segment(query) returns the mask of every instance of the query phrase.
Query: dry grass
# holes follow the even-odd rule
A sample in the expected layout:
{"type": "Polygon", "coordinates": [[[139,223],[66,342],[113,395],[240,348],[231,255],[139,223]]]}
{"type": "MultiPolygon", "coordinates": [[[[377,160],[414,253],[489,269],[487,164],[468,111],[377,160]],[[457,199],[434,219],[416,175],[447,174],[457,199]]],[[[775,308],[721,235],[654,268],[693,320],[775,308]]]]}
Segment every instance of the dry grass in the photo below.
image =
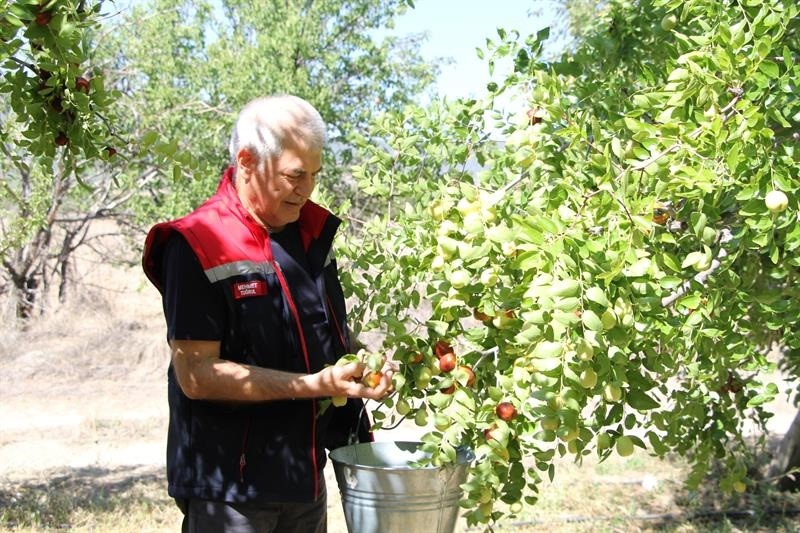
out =
{"type": "MultiPolygon", "coordinates": [[[[629,460],[613,458],[606,463],[585,463],[581,468],[569,463],[560,464],[556,479],[541,486],[540,501],[534,506],[526,507],[519,516],[495,525],[496,532],[615,532],[664,531],[687,532],[725,531],[797,531],[799,526],[800,496],[774,493],[767,486],[758,486],[746,495],[724,496],[713,488],[713,480],[698,493],[687,492],[681,483],[686,470],[680,462],[661,461],[638,452],[629,460]]],[[[134,468],[85,468],[50,472],[40,477],[0,486],[0,527],[4,531],[42,531],[66,528],[71,531],[178,531],[181,515],[164,491],[163,469],[159,466],[134,468]]],[[[331,533],[346,532],[336,491],[330,490],[329,515],[331,533]]],[[[483,527],[468,527],[462,520],[457,527],[458,532],[483,531],[483,527]]]]}
{"type": "Polygon", "coordinates": [[[639,450],[627,460],[614,456],[602,464],[589,459],[580,467],[571,462],[561,462],[553,483],[545,482],[541,487],[540,498],[536,505],[525,508],[519,516],[495,529],[499,532],[530,532],[546,530],[550,532],[645,531],[678,531],[682,532],[719,531],[796,531],[800,523],[795,514],[800,511],[800,495],[776,493],[769,484],[757,484],[745,495],[725,495],[716,488],[716,482],[712,477],[698,491],[690,492],[682,485],[688,470],[683,459],[659,460],[639,450]]]}
{"type": "Polygon", "coordinates": [[[180,513],[164,491],[161,469],[117,469],[85,468],[62,474],[52,474],[43,480],[33,480],[0,489],[0,524],[6,527],[8,531],[41,531],[53,529],[67,529],[71,531],[126,532],[165,531],[176,531],[180,529],[180,513]]]}

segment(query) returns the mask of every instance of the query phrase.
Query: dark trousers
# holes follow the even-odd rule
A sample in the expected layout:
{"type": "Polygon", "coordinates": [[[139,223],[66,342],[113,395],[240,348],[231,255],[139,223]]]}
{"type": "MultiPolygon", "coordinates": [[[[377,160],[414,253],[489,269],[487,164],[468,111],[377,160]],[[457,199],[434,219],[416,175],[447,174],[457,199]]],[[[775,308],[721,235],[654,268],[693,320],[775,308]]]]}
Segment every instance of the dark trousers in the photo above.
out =
{"type": "Polygon", "coordinates": [[[182,533],[327,533],[327,499],[323,483],[320,497],[314,503],[277,503],[254,507],[249,505],[194,499],[178,503],[184,514],[182,533]]]}

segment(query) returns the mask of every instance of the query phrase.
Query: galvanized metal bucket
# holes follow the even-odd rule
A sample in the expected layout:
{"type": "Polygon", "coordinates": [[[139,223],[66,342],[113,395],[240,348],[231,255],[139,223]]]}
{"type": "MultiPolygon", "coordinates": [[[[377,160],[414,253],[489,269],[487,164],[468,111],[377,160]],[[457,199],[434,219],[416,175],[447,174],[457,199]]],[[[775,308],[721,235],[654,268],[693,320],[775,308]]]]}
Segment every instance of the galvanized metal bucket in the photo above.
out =
{"type": "Polygon", "coordinates": [[[461,486],[465,481],[469,464],[474,458],[474,454],[466,450],[459,451],[456,464],[439,467],[419,467],[414,464],[427,456],[420,449],[422,442],[371,442],[351,445],[335,449],[330,454],[341,496],[346,523],[350,533],[453,533],[458,517],[458,502],[462,494],[461,486]]]}

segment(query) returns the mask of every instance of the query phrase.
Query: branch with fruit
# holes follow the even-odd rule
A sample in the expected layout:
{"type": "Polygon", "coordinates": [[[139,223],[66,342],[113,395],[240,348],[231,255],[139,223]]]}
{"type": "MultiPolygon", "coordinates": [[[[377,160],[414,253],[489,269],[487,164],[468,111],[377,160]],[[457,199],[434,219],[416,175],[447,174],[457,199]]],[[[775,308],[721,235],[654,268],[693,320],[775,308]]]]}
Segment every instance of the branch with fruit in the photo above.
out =
{"type": "MultiPolygon", "coordinates": [[[[703,269],[691,278],[702,286],[706,286],[708,279],[714,272],[720,268],[723,259],[728,256],[728,251],[721,245],[723,245],[733,240],[733,236],[729,229],[725,228],[720,233],[718,241],[720,248],[717,254],[710,263],[707,268],[703,269]]],[[[674,292],[669,295],[662,298],[661,305],[666,308],[671,306],[679,299],[691,290],[692,282],[690,279],[682,283],[674,292]]]]}

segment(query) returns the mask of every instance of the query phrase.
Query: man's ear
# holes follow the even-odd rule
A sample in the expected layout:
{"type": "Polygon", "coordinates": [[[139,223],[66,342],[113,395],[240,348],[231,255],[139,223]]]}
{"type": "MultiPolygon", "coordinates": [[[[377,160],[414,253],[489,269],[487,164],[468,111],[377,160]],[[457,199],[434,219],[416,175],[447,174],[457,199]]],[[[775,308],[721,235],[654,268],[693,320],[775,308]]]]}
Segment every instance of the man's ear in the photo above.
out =
{"type": "Polygon", "coordinates": [[[237,165],[237,175],[241,174],[245,181],[248,180],[251,175],[256,172],[257,166],[257,158],[253,156],[249,150],[245,148],[241,148],[238,152],[236,157],[237,165]]]}

